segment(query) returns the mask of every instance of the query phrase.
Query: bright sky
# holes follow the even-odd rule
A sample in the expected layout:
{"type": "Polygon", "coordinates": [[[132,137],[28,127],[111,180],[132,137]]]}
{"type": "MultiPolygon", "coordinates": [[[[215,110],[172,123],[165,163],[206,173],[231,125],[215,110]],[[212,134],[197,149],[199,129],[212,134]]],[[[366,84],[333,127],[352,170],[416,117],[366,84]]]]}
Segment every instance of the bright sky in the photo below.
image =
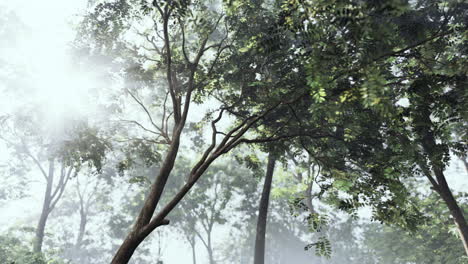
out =
{"type": "MultiPolygon", "coordinates": [[[[55,126],[58,122],[71,113],[76,114],[92,114],[93,109],[86,99],[86,95],[89,89],[95,85],[86,73],[72,71],[68,51],[70,43],[75,37],[75,33],[73,29],[73,23],[79,20],[78,14],[84,11],[87,4],[87,0],[52,0],[38,1],[16,0],[0,0],[0,9],[7,13],[11,11],[26,25],[27,31],[17,42],[13,42],[9,39],[0,39],[0,58],[9,63],[23,67],[31,74],[30,78],[33,88],[20,102],[10,100],[0,99],[0,113],[8,112],[22,104],[29,102],[39,102],[46,107],[47,112],[52,114],[48,116],[49,125],[55,126]]],[[[44,185],[38,181],[31,186],[31,197],[9,204],[5,207],[1,208],[0,221],[3,230],[12,224],[24,224],[32,220],[35,226],[40,209],[44,185]]],[[[168,238],[173,241],[164,247],[164,259],[170,263],[189,263],[191,259],[190,250],[184,245],[174,240],[174,238],[168,238]]],[[[6,158],[7,153],[1,150],[4,146],[0,145],[0,160],[6,158]]],[[[200,258],[204,257],[204,250],[200,249],[200,258]]],[[[0,91],[4,88],[0,79],[0,91]]]]}

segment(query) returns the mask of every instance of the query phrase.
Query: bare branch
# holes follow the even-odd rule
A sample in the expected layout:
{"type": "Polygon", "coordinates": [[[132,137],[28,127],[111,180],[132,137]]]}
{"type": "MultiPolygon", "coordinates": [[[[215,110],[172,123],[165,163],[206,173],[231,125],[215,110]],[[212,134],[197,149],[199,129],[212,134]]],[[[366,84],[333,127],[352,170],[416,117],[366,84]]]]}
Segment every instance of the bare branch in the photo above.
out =
{"type": "Polygon", "coordinates": [[[164,18],[165,17],[165,13],[158,4],[156,0],[151,4],[156,7],[161,16],[162,17],[164,18]]]}
{"type": "Polygon", "coordinates": [[[55,207],[58,202],[63,194],[66,186],[70,178],[71,174],[72,170],[73,172],[73,167],[70,167],[66,175],[65,181],[62,184],[60,188],[60,191],[58,195],[55,199],[51,204],[51,210],[55,207]]]}
{"type": "Polygon", "coordinates": [[[186,42],[185,29],[185,25],[179,16],[178,21],[181,29],[182,41],[182,52],[184,56],[185,60],[187,64],[191,65],[192,63],[189,58],[186,51],[186,42]]]}
{"type": "Polygon", "coordinates": [[[60,172],[60,178],[56,188],[54,192],[52,193],[51,198],[52,199],[54,199],[59,191],[59,190],[63,183],[65,176],[66,172],[65,171],[65,164],[63,161],[62,164],[60,172]]]}
{"type": "MultiPolygon", "coordinates": [[[[164,38],[160,35],[159,31],[158,26],[157,27],[158,22],[153,15],[152,19],[154,24],[154,31],[159,38],[163,41],[164,41],[164,38]]],[[[165,49],[164,45],[162,49],[159,50],[163,50],[165,49]]]]}
{"type": "MultiPolygon", "coordinates": [[[[148,34],[140,33],[142,32],[137,32],[137,34],[143,37],[152,45],[153,49],[150,49],[150,51],[155,51],[160,55],[162,56],[162,54],[161,50],[157,45],[155,41],[154,35],[150,37],[148,34]]],[[[146,49],[148,48],[142,47],[146,49]]]]}
{"type": "Polygon", "coordinates": [[[26,155],[30,157],[36,165],[37,165],[45,179],[47,180],[49,176],[48,174],[43,167],[37,158],[33,155],[32,154],[26,144],[22,138],[21,139],[22,145],[25,151],[26,155]]]}
{"type": "Polygon", "coordinates": [[[208,248],[208,244],[207,243],[203,237],[196,229],[195,227],[194,230],[193,230],[196,235],[197,235],[204,245],[204,246],[208,248]]]}
{"type": "Polygon", "coordinates": [[[163,137],[164,135],[164,134],[162,130],[159,126],[155,124],[150,113],[148,109],[139,98],[130,91],[127,88],[127,91],[131,96],[144,111],[145,112],[147,116],[154,128],[155,128],[160,132],[163,137]]]}
{"type": "Polygon", "coordinates": [[[292,133],[294,134],[289,134],[277,136],[273,136],[265,138],[260,138],[248,139],[244,138],[239,140],[241,144],[242,143],[252,144],[253,143],[263,143],[272,142],[290,139],[300,137],[305,137],[312,138],[317,139],[315,138],[333,137],[333,135],[329,134],[319,134],[315,135],[299,133],[292,133]]]}
{"type": "Polygon", "coordinates": [[[222,117],[223,113],[225,109],[223,107],[219,113],[218,117],[211,122],[212,132],[212,141],[211,145],[207,148],[202,157],[199,161],[192,169],[190,175],[194,175],[201,165],[204,163],[211,152],[215,147],[216,145],[216,140],[217,132],[216,123],[219,122],[222,117]]]}
{"type": "MultiPolygon", "coordinates": [[[[169,29],[168,30],[169,17],[167,9],[167,4],[164,11],[162,14],[163,22],[163,26],[164,40],[166,52],[166,65],[167,67],[166,76],[173,105],[174,118],[177,125],[180,123],[181,117],[180,101],[176,94],[176,86],[175,88],[176,81],[176,77],[172,69],[172,56],[170,44],[169,29]]],[[[156,5],[159,10],[160,10],[160,7],[156,5]]]]}
{"type": "Polygon", "coordinates": [[[125,122],[131,123],[135,124],[144,130],[151,133],[156,135],[158,136],[162,136],[161,134],[155,131],[149,129],[145,127],[140,123],[134,120],[119,119],[120,121],[125,122]]]}

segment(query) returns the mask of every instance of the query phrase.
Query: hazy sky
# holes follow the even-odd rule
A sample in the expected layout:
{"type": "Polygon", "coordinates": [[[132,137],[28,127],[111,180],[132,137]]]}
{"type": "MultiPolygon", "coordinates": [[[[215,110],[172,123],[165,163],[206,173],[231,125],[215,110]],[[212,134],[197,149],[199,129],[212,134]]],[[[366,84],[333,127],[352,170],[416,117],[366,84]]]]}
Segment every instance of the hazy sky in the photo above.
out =
{"type": "MultiPolygon", "coordinates": [[[[0,39],[1,45],[9,47],[0,52],[3,59],[12,64],[26,66],[33,80],[34,90],[23,102],[10,102],[0,99],[0,111],[7,111],[20,104],[30,100],[43,103],[53,115],[49,117],[51,123],[63,117],[63,114],[71,111],[92,114],[85,99],[86,92],[92,85],[86,75],[71,71],[69,65],[70,57],[68,53],[71,41],[75,38],[73,24],[79,21],[79,14],[85,10],[88,1],[82,0],[50,0],[38,1],[16,0],[0,0],[0,8],[7,12],[13,11],[27,28],[27,33],[20,38],[15,44],[8,39],[0,39]]],[[[40,209],[44,185],[39,181],[31,185],[32,197],[12,203],[1,209],[0,225],[6,228],[13,224],[24,223],[31,220],[35,226],[40,209]]],[[[180,243],[171,243],[163,247],[165,259],[169,263],[188,263],[191,257],[189,248],[180,243]]],[[[0,159],[5,158],[7,153],[1,149],[5,146],[0,145],[0,159]]],[[[200,258],[204,255],[204,250],[200,249],[200,258]]]]}

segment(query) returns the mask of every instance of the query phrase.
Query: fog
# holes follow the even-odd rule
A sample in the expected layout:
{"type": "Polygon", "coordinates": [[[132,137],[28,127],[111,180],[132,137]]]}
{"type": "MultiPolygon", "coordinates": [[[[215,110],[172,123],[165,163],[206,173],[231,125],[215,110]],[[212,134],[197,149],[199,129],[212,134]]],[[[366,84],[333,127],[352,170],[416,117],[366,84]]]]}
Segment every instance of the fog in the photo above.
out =
{"type": "MultiPolygon", "coordinates": [[[[406,57],[411,55],[412,44],[406,54],[358,74],[342,65],[351,78],[335,72],[340,55],[329,60],[326,46],[333,42],[347,52],[358,52],[361,42],[356,40],[356,49],[347,46],[348,22],[341,29],[328,18],[312,15],[300,23],[339,31],[322,46],[309,43],[294,27],[264,35],[288,7],[264,1],[133,1],[50,0],[46,1],[0,0],[0,263],[73,264],[113,263],[284,264],[392,263],[399,264],[439,263],[456,264],[467,263],[466,224],[468,179],[466,129],[466,76],[446,65],[410,65],[449,75],[442,92],[436,91],[427,118],[433,126],[429,130],[439,153],[431,153],[419,133],[423,127],[417,121],[426,104],[411,97],[413,77],[390,85],[407,70],[406,57]],[[349,83],[342,87],[363,84],[342,93],[340,78],[349,83]],[[448,196],[440,187],[446,179],[448,196]],[[261,46],[263,37],[271,46],[261,46]]],[[[464,27],[460,24],[453,38],[453,50],[423,53],[429,63],[452,52],[466,62],[466,50],[458,47],[464,27]]],[[[309,9],[291,8],[286,25],[309,9]]],[[[467,15],[448,3],[446,8],[453,8],[453,21],[467,15]]],[[[422,11],[413,2],[400,10],[422,11]]],[[[334,7],[321,10],[343,19],[332,11],[334,7]]],[[[396,12],[389,21],[398,20],[401,14],[396,12]]],[[[353,60],[361,60],[364,56],[350,54],[353,60]]],[[[389,51],[402,48],[389,43],[389,51]]],[[[363,12],[375,12],[363,4],[363,12]]],[[[309,1],[319,7],[321,1],[309,1]]]]}

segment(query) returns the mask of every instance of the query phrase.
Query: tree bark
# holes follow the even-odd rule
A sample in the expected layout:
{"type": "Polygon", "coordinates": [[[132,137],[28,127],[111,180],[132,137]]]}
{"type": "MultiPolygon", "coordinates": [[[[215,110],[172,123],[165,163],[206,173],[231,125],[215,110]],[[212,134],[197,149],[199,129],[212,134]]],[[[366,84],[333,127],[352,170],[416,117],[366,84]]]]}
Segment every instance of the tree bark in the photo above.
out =
{"type": "Polygon", "coordinates": [[[264,264],[265,254],[265,239],[267,219],[268,210],[270,193],[272,184],[272,180],[276,159],[271,152],[268,157],[268,161],[264,184],[259,206],[259,212],[257,221],[256,236],[255,245],[254,260],[254,264],[264,264]]]}
{"type": "MultiPolygon", "coordinates": [[[[43,208],[41,214],[36,230],[34,242],[33,249],[35,253],[39,253],[42,252],[42,247],[45,231],[45,227],[47,222],[48,216],[50,212],[47,204],[44,202],[43,208]]],[[[50,201],[49,204],[50,206],[50,201]]]]}
{"type": "Polygon", "coordinates": [[[144,239],[144,237],[138,235],[137,231],[131,231],[127,236],[124,241],[119,248],[114,257],[111,263],[114,264],[124,264],[128,263],[136,249],[144,239]]]}
{"type": "Polygon", "coordinates": [[[195,264],[196,264],[196,250],[195,246],[196,246],[195,242],[195,238],[193,238],[193,242],[190,242],[191,247],[192,251],[192,263],[195,264]]]}
{"type": "Polygon", "coordinates": [[[42,248],[47,220],[51,210],[50,206],[52,201],[52,192],[54,173],[54,161],[50,159],[49,164],[49,174],[48,172],[46,191],[45,191],[41,214],[36,230],[35,236],[33,244],[33,251],[36,253],[42,253],[42,248]]]}
{"type": "Polygon", "coordinates": [[[209,263],[211,264],[215,264],[215,260],[214,259],[212,246],[211,239],[211,233],[208,234],[208,239],[207,239],[208,241],[207,248],[209,259],[209,263]]]}
{"type": "Polygon", "coordinates": [[[173,142],[170,147],[160,170],[156,179],[152,185],[150,192],[147,198],[134,226],[134,230],[139,230],[149,223],[153,215],[157,205],[162,195],[165,186],[169,176],[174,166],[175,161],[178,153],[180,141],[180,135],[181,131],[177,131],[179,132],[174,136],[173,142]]]}
{"type": "Polygon", "coordinates": [[[450,189],[444,174],[442,157],[440,153],[438,153],[437,144],[431,127],[434,126],[430,118],[430,111],[426,104],[418,108],[419,112],[414,121],[419,124],[416,128],[417,133],[421,139],[421,143],[425,153],[428,155],[431,167],[436,179],[426,170],[426,175],[434,188],[439,194],[447,206],[460,234],[460,238],[464,246],[466,255],[468,256],[468,225],[462,211],[450,189]]]}
{"type": "Polygon", "coordinates": [[[435,172],[438,183],[438,191],[440,195],[448,207],[451,214],[455,223],[460,234],[460,237],[464,246],[465,252],[468,257],[468,224],[464,216],[463,212],[459,206],[450,189],[447,183],[444,175],[441,170],[436,169],[435,172]]]}
{"type": "Polygon", "coordinates": [[[80,210],[80,226],[75,247],[76,247],[76,250],[79,250],[81,247],[86,229],[87,221],[87,214],[83,208],[81,209],[80,210]]]}
{"type": "Polygon", "coordinates": [[[424,98],[424,103],[420,103],[416,108],[414,121],[415,125],[415,130],[425,153],[428,157],[430,162],[430,167],[435,177],[433,177],[427,168],[422,168],[431,183],[436,191],[442,198],[449,210],[459,231],[462,242],[464,246],[466,255],[468,256],[468,225],[463,213],[452,193],[445,178],[443,167],[444,168],[443,156],[438,148],[433,129],[435,127],[430,117],[431,115],[431,111],[429,105],[433,100],[429,95],[422,90],[418,90],[418,95],[424,98]]]}
{"type": "Polygon", "coordinates": [[[150,221],[164,190],[165,185],[172,170],[177,156],[180,142],[180,136],[183,125],[176,126],[172,144],[170,147],[158,174],[154,182],[137,219],[131,231],[127,236],[115,255],[111,263],[114,264],[127,264],[136,249],[145,238],[152,230],[147,235],[146,232],[142,232],[150,221]]]}

